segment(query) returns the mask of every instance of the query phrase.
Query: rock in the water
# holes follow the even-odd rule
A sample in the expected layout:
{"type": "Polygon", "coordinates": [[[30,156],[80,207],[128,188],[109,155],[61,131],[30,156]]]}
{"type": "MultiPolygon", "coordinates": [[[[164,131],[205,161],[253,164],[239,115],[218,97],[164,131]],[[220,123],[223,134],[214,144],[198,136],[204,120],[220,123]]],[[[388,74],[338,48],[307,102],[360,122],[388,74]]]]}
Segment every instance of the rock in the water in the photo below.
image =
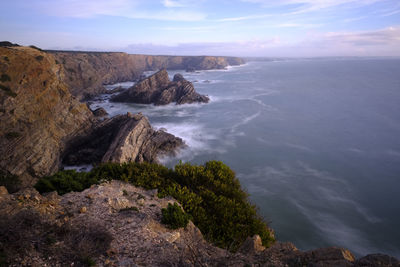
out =
{"type": "Polygon", "coordinates": [[[192,83],[184,79],[182,75],[176,74],[172,82],[169,79],[168,72],[164,69],[139,82],[128,90],[117,95],[111,98],[111,101],[118,102],[127,102],[147,104],[164,105],[174,102],[177,104],[196,103],[206,103],[210,100],[207,96],[201,95],[196,92],[192,83]]]}
{"type": "Polygon", "coordinates": [[[140,114],[133,115],[129,113],[126,115],[119,115],[104,121],[98,124],[89,135],[75,139],[68,146],[64,159],[64,163],[69,165],[98,163],[103,162],[140,162],[144,161],[153,162],[157,161],[158,155],[173,155],[178,148],[184,145],[183,140],[163,131],[156,131],[151,127],[147,118],[140,114]]]}

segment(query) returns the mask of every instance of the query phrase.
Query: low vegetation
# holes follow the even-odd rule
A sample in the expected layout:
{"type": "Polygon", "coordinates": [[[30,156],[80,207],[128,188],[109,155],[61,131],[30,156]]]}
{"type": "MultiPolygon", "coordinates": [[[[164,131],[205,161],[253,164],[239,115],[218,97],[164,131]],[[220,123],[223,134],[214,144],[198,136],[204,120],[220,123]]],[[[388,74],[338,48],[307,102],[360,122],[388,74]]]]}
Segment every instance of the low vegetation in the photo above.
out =
{"type": "Polygon", "coordinates": [[[29,251],[34,250],[42,255],[51,255],[52,260],[63,263],[66,266],[93,266],[95,263],[94,259],[103,254],[110,248],[112,237],[110,233],[102,229],[101,225],[91,224],[84,226],[77,227],[66,223],[62,225],[52,222],[46,217],[32,210],[23,210],[13,216],[5,215],[0,215],[0,235],[1,239],[0,246],[0,266],[13,266],[14,261],[18,262],[18,257],[24,257],[29,251]]]}
{"type": "Polygon", "coordinates": [[[186,227],[190,219],[191,219],[189,215],[185,213],[177,203],[174,203],[173,205],[169,203],[167,208],[163,208],[162,211],[162,223],[163,223],[169,226],[169,228],[173,229],[177,229],[182,227],[186,227]]]}
{"type": "Polygon", "coordinates": [[[45,177],[39,180],[35,186],[38,191],[42,193],[56,190],[60,195],[72,191],[81,191],[93,184],[111,180],[122,180],[149,190],[158,189],[158,197],[172,196],[180,203],[187,214],[191,216],[193,222],[201,231],[206,239],[218,246],[236,251],[245,239],[256,234],[260,235],[264,245],[268,246],[275,240],[267,225],[257,213],[256,207],[249,203],[247,194],[242,190],[240,184],[233,171],[220,161],[211,161],[202,166],[188,164],[179,164],[173,169],[169,169],[161,165],[146,163],[126,163],[122,164],[108,163],[98,166],[87,173],[77,172],[73,170],[61,171],[52,176],[45,177]]]}

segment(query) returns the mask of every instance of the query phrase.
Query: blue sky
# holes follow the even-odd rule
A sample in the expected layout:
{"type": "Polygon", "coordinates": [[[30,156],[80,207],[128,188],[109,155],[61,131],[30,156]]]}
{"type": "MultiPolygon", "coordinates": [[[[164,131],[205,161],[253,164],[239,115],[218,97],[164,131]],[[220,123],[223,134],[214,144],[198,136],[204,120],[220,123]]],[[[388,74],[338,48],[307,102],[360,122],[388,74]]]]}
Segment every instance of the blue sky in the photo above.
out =
{"type": "Polygon", "coordinates": [[[6,0],[1,3],[2,15],[0,19],[0,39],[7,40],[25,45],[34,45],[47,49],[58,49],[124,51],[131,53],[203,55],[276,56],[302,57],[307,56],[400,56],[400,0],[146,0],[6,0]]]}

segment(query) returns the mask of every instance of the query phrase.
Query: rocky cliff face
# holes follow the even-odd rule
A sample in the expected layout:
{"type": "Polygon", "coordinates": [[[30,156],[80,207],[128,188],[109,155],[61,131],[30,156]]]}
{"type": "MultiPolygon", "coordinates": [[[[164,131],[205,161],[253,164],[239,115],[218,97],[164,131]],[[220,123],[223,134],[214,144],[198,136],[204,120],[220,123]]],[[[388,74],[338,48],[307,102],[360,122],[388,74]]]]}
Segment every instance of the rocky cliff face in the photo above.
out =
{"type": "Polygon", "coordinates": [[[63,65],[55,59],[53,55],[28,47],[0,47],[0,172],[19,176],[23,186],[32,184],[35,178],[51,174],[58,170],[61,164],[61,160],[65,155],[65,161],[71,164],[78,165],[86,163],[141,161],[156,161],[158,155],[166,155],[173,154],[177,147],[183,146],[183,141],[165,132],[153,130],[147,119],[141,115],[132,115],[120,116],[102,121],[97,118],[105,116],[104,110],[98,110],[94,112],[96,116],[88,108],[86,104],[80,102],[69,93],[68,85],[63,82],[65,78],[63,65]]]}
{"type": "Polygon", "coordinates": [[[104,92],[103,84],[109,84],[119,82],[135,80],[139,78],[143,71],[152,70],[157,70],[165,68],[170,69],[197,70],[219,69],[227,67],[229,65],[236,65],[245,64],[243,59],[232,57],[191,56],[160,56],[138,55],[132,55],[124,53],[108,53],[86,52],[65,52],[49,51],[56,59],[58,63],[64,65],[64,81],[69,85],[72,94],[80,99],[83,99],[104,92]]]}
{"type": "Polygon", "coordinates": [[[0,169],[21,176],[23,181],[29,183],[31,177],[47,175],[58,169],[60,152],[63,148],[64,141],[80,134],[92,126],[93,120],[92,112],[87,108],[86,104],[81,103],[71,96],[67,86],[64,82],[64,72],[61,64],[57,64],[53,55],[29,47],[14,47],[4,48],[0,47],[0,73],[1,77],[0,86],[0,169]]]}
{"type": "Polygon", "coordinates": [[[167,71],[164,69],[143,80],[132,87],[125,91],[111,98],[111,101],[116,102],[127,102],[147,104],[164,105],[174,102],[177,104],[196,103],[206,103],[210,100],[207,96],[201,95],[196,92],[192,83],[184,79],[182,75],[176,74],[172,82],[170,80],[167,71]]]}
{"type": "Polygon", "coordinates": [[[3,263],[13,266],[80,266],[84,265],[109,266],[310,266],[399,266],[400,262],[394,258],[386,255],[374,254],[356,260],[349,250],[338,248],[327,248],[304,252],[300,251],[291,243],[278,243],[267,249],[262,246],[260,238],[256,236],[247,240],[237,253],[232,253],[214,246],[206,242],[198,228],[191,222],[184,228],[173,230],[161,223],[161,209],[167,207],[168,203],[175,203],[174,198],[158,198],[156,190],[146,191],[121,181],[113,181],[94,186],[81,192],[74,192],[59,196],[56,192],[43,196],[33,189],[29,189],[13,194],[8,194],[4,187],[0,187],[0,247],[3,263]]]}
{"type": "Polygon", "coordinates": [[[177,148],[184,146],[183,140],[163,131],[155,131],[151,126],[147,118],[140,114],[133,115],[129,113],[126,115],[120,115],[106,120],[96,125],[88,135],[73,139],[67,146],[66,152],[64,158],[64,163],[69,165],[90,164],[105,162],[116,162],[120,163],[127,162],[153,162],[157,161],[157,157],[163,155],[173,155],[177,148]]]}

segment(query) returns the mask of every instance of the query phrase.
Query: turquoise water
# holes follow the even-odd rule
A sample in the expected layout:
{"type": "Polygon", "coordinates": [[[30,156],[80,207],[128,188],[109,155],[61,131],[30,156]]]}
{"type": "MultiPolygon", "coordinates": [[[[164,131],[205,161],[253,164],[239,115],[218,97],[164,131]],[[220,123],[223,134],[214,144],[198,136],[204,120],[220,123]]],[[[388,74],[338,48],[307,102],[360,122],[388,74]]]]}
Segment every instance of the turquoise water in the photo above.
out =
{"type": "MultiPolygon", "coordinates": [[[[176,158],[165,158],[161,160],[170,167],[180,160],[201,164],[208,160],[222,160],[235,171],[243,186],[250,194],[252,201],[260,208],[260,212],[275,230],[278,241],[292,241],[300,249],[310,249],[323,246],[339,246],[348,248],[357,255],[380,252],[400,256],[400,144],[400,59],[360,59],[338,59],[294,60],[270,62],[250,62],[243,66],[223,70],[192,73],[181,72],[185,78],[193,82],[197,91],[211,97],[211,103],[178,106],[172,105],[160,107],[102,102],[93,105],[105,107],[111,115],[129,112],[141,112],[148,116],[154,127],[163,128],[185,140],[189,147],[176,158]]],[[[175,72],[169,72],[172,77],[175,72]]]]}

